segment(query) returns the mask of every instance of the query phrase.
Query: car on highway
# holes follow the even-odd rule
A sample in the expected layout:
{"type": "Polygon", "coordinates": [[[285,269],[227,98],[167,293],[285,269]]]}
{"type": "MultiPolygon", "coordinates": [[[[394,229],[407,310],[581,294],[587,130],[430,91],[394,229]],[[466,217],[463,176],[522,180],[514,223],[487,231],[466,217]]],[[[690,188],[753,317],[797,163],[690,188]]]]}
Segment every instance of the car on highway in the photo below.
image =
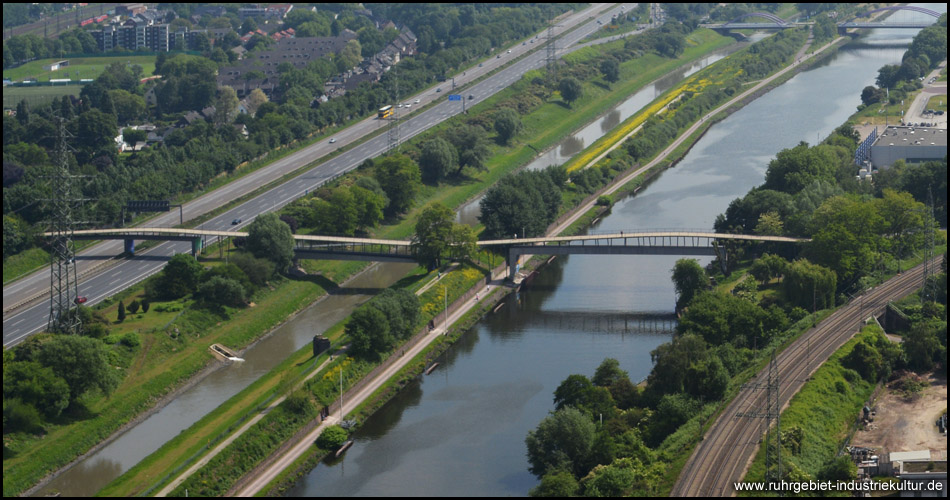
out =
{"type": "Polygon", "coordinates": [[[479,63],[479,65],[477,66],[482,67],[483,65],[483,63],[479,63]]]}
{"type": "Polygon", "coordinates": [[[416,98],[418,99],[415,99],[413,103],[415,104],[419,104],[420,103],[420,99],[416,98]]]}
{"type": "Polygon", "coordinates": [[[404,107],[404,104],[403,103],[399,103],[397,107],[400,108],[404,107]]]}
{"type": "Polygon", "coordinates": [[[232,220],[231,225],[237,225],[241,223],[243,221],[239,218],[235,218],[237,219],[232,220]]]}
{"type": "Polygon", "coordinates": [[[88,302],[88,298],[85,296],[78,296],[74,299],[74,303],[78,305],[78,304],[82,304],[88,302]]]}
{"type": "Polygon", "coordinates": [[[473,100],[474,99],[474,95],[472,94],[471,93],[468,97],[469,100],[473,100]]]}
{"type": "Polygon", "coordinates": [[[437,88],[436,91],[438,93],[440,93],[441,92],[441,88],[437,88]]]}
{"type": "Polygon", "coordinates": [[[329,141],[330,144],[332,144],[336,142],[337,141],[336,138],[331,138],[329,141]]]}
{"type": "Polygon", "coordinates": [[[507,49],[507,53],[510,54],[511,52],[510,48],[508,51],[507,49]]]}

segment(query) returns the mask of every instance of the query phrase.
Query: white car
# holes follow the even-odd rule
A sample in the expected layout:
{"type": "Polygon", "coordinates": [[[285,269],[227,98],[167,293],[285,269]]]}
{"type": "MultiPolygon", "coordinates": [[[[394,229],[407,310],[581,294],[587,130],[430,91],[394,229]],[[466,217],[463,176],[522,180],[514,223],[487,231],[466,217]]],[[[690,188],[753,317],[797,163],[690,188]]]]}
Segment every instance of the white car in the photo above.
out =
{"type": "Polygon", "coordinates": [[[414,100],[415,105],[416,104],[420,103],[420,98],[419,100],[418,98],[414,100]]]}
{"type": "Polygon", "coordinates": [[[403,106],[406,108],[410,108],[411,106],[411,104],[407,103],[403,106]]]}
{"type": "Polygon", "coordinates": [[[336,138],[331,138],[329,141],[330,144],[332,144],[336,142],[337,141],[336,138]]]}

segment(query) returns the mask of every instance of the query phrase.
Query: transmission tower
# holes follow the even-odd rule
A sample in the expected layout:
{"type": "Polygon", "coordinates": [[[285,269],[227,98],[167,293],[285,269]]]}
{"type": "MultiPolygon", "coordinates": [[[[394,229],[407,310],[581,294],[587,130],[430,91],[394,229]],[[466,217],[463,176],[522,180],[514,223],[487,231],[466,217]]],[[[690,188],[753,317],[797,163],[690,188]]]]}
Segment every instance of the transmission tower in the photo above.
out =
{"type": "Polygon", "coordinates": [[[47,331],[68,334],[80,333],[81,325],[79,315],[72,312],[78,296],[78,282],[74,257],[73,231],[75,226],[74,211],[81,199],[75,198],[73,192],[73,181],[77,176],[70,175],[68,167],[65,122],[61,117],[58,124],[57,144],[55,155],[56,164],[49,178],[51,199],[47,200],[50,211],[49,215],[48,230],[50,234],[50,311],[47,331]]]}
{"type": "Polygon", "coordinates": [[[781,454],[780,413],[779,388],[780,390],[779,375],[775,354],[775,350],[772,350],[766,384],[749,384],[742,386],[753,390],[766,389],[766,412],[753,411],[736,413],[736,417],[755,418],[765,418],[766,432],[766,437],[764,441],[766,448],[766,466],[765,479],[766,483],[778,482],[782,480],[781,454]]]}
{"type": "Polygon", "coordinates": [[[924,223],[926,243],[924,268],[923,285],[920,295],[922,305],[929,300],[936,300],[936,283],[933,277],[936,276],[936,264],[934,260],[935,234],[932,190],[928,186],[928,203],[924,223]]]}
{"type": "Polygon", "coordinates": [[[546,67],[549,71],[553,71],[556,75],[557,71],[557,67],[556,48],[553,28],[563,26],[559,24],[550,24],[546,36],[547,40],[546,53],[546,67]]]}
{"type": "Polygon", "coordinates": [[[391,117],[388,132],[388,139],[389,143],[387,151],[391,153],[398,151],[400,140],[399,121],[398,106],[400,97],[399,94],[398,75],[398,71],[396,63],[394,63],[393,68],[394,96],[393,113],[391,117]]]}

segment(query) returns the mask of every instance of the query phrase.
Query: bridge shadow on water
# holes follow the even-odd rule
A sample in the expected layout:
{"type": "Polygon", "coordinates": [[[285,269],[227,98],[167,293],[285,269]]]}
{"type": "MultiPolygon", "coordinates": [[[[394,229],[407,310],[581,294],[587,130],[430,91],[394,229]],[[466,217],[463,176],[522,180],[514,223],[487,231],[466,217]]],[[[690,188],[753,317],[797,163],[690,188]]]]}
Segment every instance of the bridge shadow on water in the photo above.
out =
{"type": "Polygon", "coordinates": [[[383,291],[386,288],[372,287],[355,287],[341,286],[322,275],[306,274],[308,275],[300,275],[289,278],[296,281],[307,281],[318,285],[322,288],[327,291],[328,295],[375,295],[383,291]]]}

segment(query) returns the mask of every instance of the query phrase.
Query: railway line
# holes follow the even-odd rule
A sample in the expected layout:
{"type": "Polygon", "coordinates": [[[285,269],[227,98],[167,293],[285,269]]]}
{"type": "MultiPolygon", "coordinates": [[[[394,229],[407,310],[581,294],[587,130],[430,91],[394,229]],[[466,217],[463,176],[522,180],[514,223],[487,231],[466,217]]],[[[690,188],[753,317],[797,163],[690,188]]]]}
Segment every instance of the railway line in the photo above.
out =
{"type": "MultiPolygon", "coordinates": [[[[766,430],[767,420],[756,426],[746,420],[735,416],[739,413],[765,408],[766,391],[744,387],[720,415],[686,463],[672,492],[671,496],[735,496],[734,483],[742,480],[745,473],[758,451],[761,438],[766,430]]],[[[922,284],[925,265],[921,264],[913,268],[856,298],[852,302],[835,312],[816,327],[809,330],[776,357],[780,385],[779,402],[783,411],[813,372],[852,336],[863,319],[881,312],[888,302],[907,295],[922,284]]],[[[768,371],[767,367],[756,375],[754,380],[766,380],[768,371]]]]}

